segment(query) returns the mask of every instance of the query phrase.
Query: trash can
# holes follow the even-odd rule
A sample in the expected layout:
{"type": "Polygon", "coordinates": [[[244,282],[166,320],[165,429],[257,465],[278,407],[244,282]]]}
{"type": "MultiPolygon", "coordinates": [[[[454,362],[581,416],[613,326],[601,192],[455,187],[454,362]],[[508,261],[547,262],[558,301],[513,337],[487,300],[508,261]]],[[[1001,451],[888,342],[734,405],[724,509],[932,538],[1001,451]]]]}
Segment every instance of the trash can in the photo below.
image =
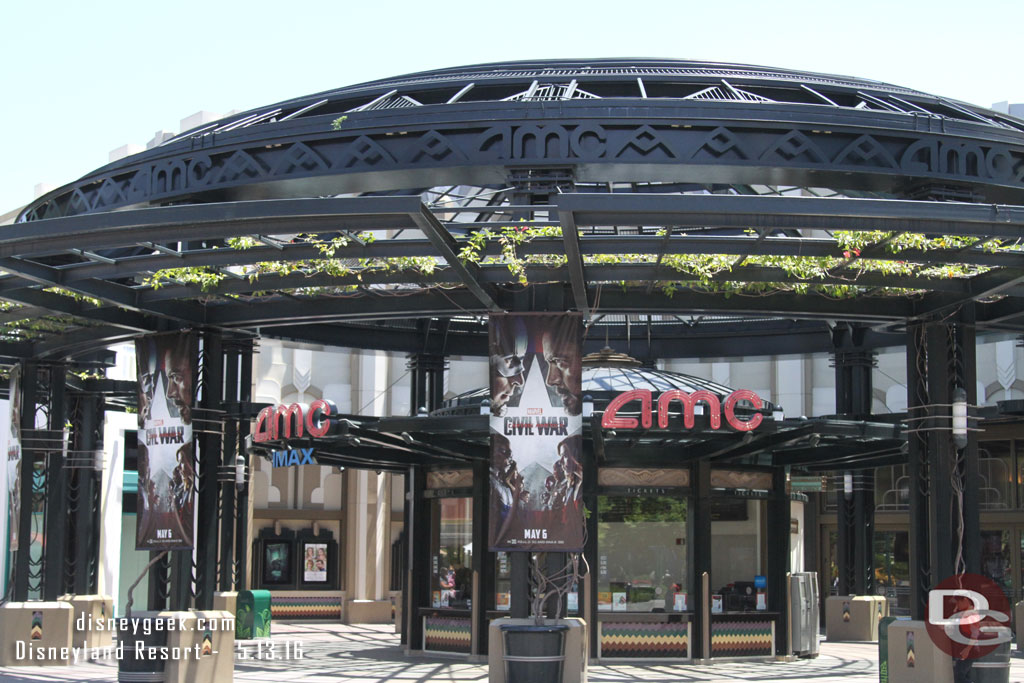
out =
{"type": "Polygon", "coordinates": [[[1011,647],[1009,642],[1001,643],[990,653],[972,661],[970,680],[974,683],[1008,683],[1009,679],[1011,647]]]}
{"type": "Polygon", "coordinates": [[[148,649],[167,646],[167,619],[159,616],[157,611],[132,612],[132,620],[137,619],[149,620],[150,628],[140,627],[134,630],[129,626],[128,630],[118,629],[118,643],[123,645],[123,654],[118,662],[118,681],[124,683],[158,683],[164,681],[165,661],[159,650],[154,652],[148,649]]]}
{"type": "Polygon", "coordinates": [[[566,632],[570,629],[565,624],[547,625],[515,625],[509,624],[500,626],[504,642],[504,653],[505,679],[506,683],[559,683],[562,678],[562,671],[565,658],[564,652],[566,632]]]}
{"type": "Polygon", "coordinates": [[[235,638],[241,640],[260,638],[269,638],[271,634],[271,593],[266,590],[253,590],[249,591],[240,591],[237,598],[236,609],[237,609],[235,638]]]}

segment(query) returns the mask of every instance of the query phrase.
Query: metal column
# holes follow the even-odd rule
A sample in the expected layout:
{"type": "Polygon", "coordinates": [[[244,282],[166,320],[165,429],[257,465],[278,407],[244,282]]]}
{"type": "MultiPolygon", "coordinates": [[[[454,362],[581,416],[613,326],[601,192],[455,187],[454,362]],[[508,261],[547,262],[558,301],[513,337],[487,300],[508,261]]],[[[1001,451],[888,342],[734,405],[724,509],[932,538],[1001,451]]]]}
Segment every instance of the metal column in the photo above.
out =
{"type": "MultiPolygon", "coordinates": [[[[598,554],[598,471],[596,446],[582,449],[582,498],[587,510],[593,511],[584,520],[586,532],[584,554],[588,566],[592,569],[584,579],[580,591],[579,605],[587,607],[581,616],[587,620],[590,626],[587,630],[590,641],[590,652],[596,655],[598,643],[598,607],[597,596],[599,559],[598,554]]],[[[599,425],[596,429],[592,428],[596,439],[600,439],[601,431],[599,425]]],[[[600,421],[600,417],[591,417],[592,425],[600,421]]]]}
{"type": "MultiPolygon", "coordinates": [[[[250,422],[247,418],[239,421],[237,432],[237,452],[244,461],[247,475],[244,485],[237,495],[236,514],[234,581],[234,589],[238,591],[245,590],[248,585],[247,562],[249,543],[248,539],[249,505],[250,458],[245,449],[246,440],[250,432],[250,422]]],[[[252,401],[252,373],[254,342],[250,340],[241,346],[240,355],[239,402],[244,406],[252,401]]]]}
{"type": "Polygon", "coordinates": [[[430,518],[429,505],[424,496],[426,479],[423,467],[410,467],[408,479],[409,509],[412,530],[408,544],[410,556],[407,572],[405,595],[407,593],[405,616],[406,645],[408,650],[421,650],[423,637],[422,620],[419,615],[419,608],[426,605],[430,595],[431,564],[430,551],[430,518]]]}
{"type": "Polygon", "coordinates": [[[69,490],[68,522],[70,528],[67,570],[71,583],[71,591],[76,595],[95,594],[98,587],[99,532],[100,516],[99,458],[102,440],[101,429],[105,404],[102,394],[94,393],[79,393],[72,397],[74,419],[72,444],[74,468],[71,473],[73,478],[73,491],[69,490]]]}
{"type": "Polygon", "coordinates": [[[33,509],[34,475],[35,456],[33,452],[25,447],[24,435],[34,429],[38,383],[38,364],[34,362],[23,362],[21,368],[21,409],[20,432],[22,436],[22,452],[20,482],[20,513],[18,538],[19,546],[13,561],[14,566],[13,601],[23,602],[29,598],[30,578],[32,572],[31,551],[30,553],[33,509]]]}
{"type": "Polygon", "coordinates": [[[768,609],[779,614],[776,631],[775,646],[775,656],[783,656],[790,654],[789,638],[790,634],[789,613],[787,602],[787,577],[791,570],[790,536],[791,500],[786,489],[787,480],[785,468],[775,468],[772,474],[772,491],[766,507],[767,526],[766,531],[766,545],[770,551],[767,555],[767,587],[768,609]]]}
{"type": "MultiPolygon", "coordinates": [[[[963,484],[963,509],[964,527],[962,536],[963,544],[964,570],[969,573],[981,574],[981,543],[979,483],[979,456],[978,439],[975,432],[968,431],[967,445],[958,455],[958,473],[963,484]]],[[[960,377],[960,385],[966,390],[968,406],[976,406],[979,402],[977,394],[977,372],[975,327],[973,303],[962,312],[960,323],[956,327],[956,346],[954,350],[958,361],[958,373],[960,377]]]]}
{"type": "Polygon", "coordinates": [[[910,517],[911,615],[916,619],[926,618],[928,591],[951,574],[980,571],[980,527],[979,504],[975,483],[978,475],[977,441],[974,432],[968,432],[966,447],[959,449],[953,442],[951,431],[951,406],[954,390],[961,387],[966,392],[968,405],[976,404],[975,338],[972,306],[966,305],[956,315],[941,321],[917,323],[908,327],[907,361],[908,365],[908,468],[911,482],[910,517]]]}
{"type": "Polygon", "coordinates": [[[45,534],[43,562],[42,600],[53,601],[66,592],[64,578],[66,542],[67,471],[65,467],[65,458],[63,438],[66,415],[65,406],[65,365],[55,364],[48,367],[49,410],[47,431],[36,443],[42,447],[46,465],[45,534]]]}
{"type": "MultiPolygon", "coordinates": [[[[843,472],[843,491],[837,498],[837,541],[838,593],[864,595],[874,592],[873,549],[874,539],[874,470],[860,470],[843,472]]],[[[865,419],[871,414],[872,392],[872,370],[876,364],[874,352],[860,348],[837,348],[833,356],[836,384],[836,413],[848,419],[865,419]]],[[[849,332],[852,341],[857,342],[862,334],[858,328],[849,332]]]]}
{"type": "MultiPolygon", "coordinates": [[[[929,503],[927,513],[930,541],[929,552],[929,561],[932,571],[930,588],[954,572],[954,566],[952,493],[949,486],[954,466],[954,451],[949,432],[936,431],[929,433],[929,503]]],[[[942,324],[930,324],[925,331],[929,395],[933,420],[929,420],[930,426],[940,429],[944,427],[951,429],[951,425],[943,417],[949,414],[948,406],[951,401],[949,354],[949,326],[942,324]]]]}
{"type": "Polygon", "coordinates": [[[690,564],[694,569],[692,573],[693,581],[690,594],[694,596],[693,605],[693,629],[690,636],[691,657],[695,659],[710,658],[711,652],[705,650],[705,641],[709,642],[710,626],[708,619],[710,608],[707,602],[710,598],[704,595],[702,580],[704,574],[711,574],[712,547],[711,472],[710,462],[706,459],[700,459],[693,464],[691,470],[691,487],[693,494],[694,507],[692,517],[692,526],[688,533],[688,538],[692,539],[690,564]]]}
{"type": "Polygon", "coordinates": [[[199,523],[196,530],[196,584],[195,605],[197,609],[206,610],[213,608],[213,596],[217,583],[218,533],[217,517],[218,489],[218,470],[222,460],[222,428],[224,393],[224,361],[221,334],[207,331],[203,336],[200,404],[199,419],[193,418],[193,434],[198,433],[199,458],[197,507],[199,523]]]}
{"type": "Polygon", "coordinates": [[[408,646],[408,616],[411,610],[410,601],[411,552],[413,527],[411,516],[413,508],[411,503],[413,470],[409,468],[405,473],[403,479],[404,486],[403,495],[403,526],[402,533],[404,557],[402,564],[401,587],[401,613],[402,624],[400,630],[400,643],[408,646]]]}
{"type": "Polygon", "coordinates": [[[236,522],[235,456],[239,452],[238,435],[238,423],[246,419],[241,413],[239,378],[240,379],[241,348],[237,343],[224,342],[224,372],[223,405],[230,408],[224,419],[224,434],[219,472],[220,496],[219,591],[233,591],[235,576],[235,545],[234,538],[236,522]]]}
{"type": "Polygon", "coordinates": [[[448,363],[445,357],[441,355],[420,353],[408,356],[407,367],[411,371],[412,379],[410,386],[410,413],[415,416],[422,408],[429,412],[441,407],[443,400],[444,388],[444,372],[447,368],[448,363]]]}
{"type": "Polygon", "coordinates": [[[487,611],[494,609],[495,581],[495,553],[488,552],[489,506],[489,462],[476,460],[473,464],[472,541],[474,551],[472,561],[472,569],[475,576],[476,595],[473,600],[473,615],[476,628],[474,641],[476,646],[473,654],[488,654],[489,621],[486,616],[487,611]]]}
{"type": "MultiPolygon", "coordinates": [[[[910,431],[908,435],[908,473],[910,485],[909,506],[909,548],[911,592],[910,599],[911,618],[920,620],[926,617],[928,591],[931,586],[930,544],[928,522],[930,463],[928,447],[928,431],[910,431]]],[[[923,407],[930,404],[927,361],[926,328],[924,324],[908,325],[907,341],[908,416],[912,418],[925,417],[923,407]]]]}

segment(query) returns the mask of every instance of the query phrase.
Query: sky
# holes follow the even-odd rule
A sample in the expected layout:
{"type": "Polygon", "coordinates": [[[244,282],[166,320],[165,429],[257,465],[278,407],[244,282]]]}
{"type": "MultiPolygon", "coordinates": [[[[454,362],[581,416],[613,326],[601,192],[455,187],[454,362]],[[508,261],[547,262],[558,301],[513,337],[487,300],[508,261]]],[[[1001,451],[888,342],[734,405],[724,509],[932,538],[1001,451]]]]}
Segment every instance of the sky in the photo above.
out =
{"type": "Polygon", "coordinates": [[[1015,34],[1024,23],[1024,3],[1019,0],[917,0],[664,2],[535,2],[357,2],[178,0],[174,2],[25,0],[6,4],[0,14],[6,30],[0,41],[0,129],[5,153],[0,168],[0,215],[31,201],[35,184],[63,185],[107,163],[109,151],[129,143],[144,145],[159,130],[178,132],[180,120],[202,109],[223,114],[360,82],[428,69],[505,60],[570,57],[662,57],[763,65],[870,78],[985,106],[1001,101],[1024,102],[1024,86],[1015,34]]]}

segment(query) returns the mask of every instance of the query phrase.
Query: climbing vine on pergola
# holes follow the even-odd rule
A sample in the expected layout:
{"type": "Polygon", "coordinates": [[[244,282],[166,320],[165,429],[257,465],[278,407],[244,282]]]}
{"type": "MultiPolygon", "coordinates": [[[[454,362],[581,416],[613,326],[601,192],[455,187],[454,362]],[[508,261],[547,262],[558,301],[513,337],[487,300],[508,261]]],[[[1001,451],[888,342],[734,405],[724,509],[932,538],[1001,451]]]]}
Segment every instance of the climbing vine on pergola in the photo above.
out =
{"type": "MultiPolygon", "coordinates": [[[[9,226],[5,236],[25,240],[27,254],[1,260],[0,299],[10,302],[2,320],[8,343],[65,349],[63,336],[75,343],[124,338],[157,328],[216,327],[248,334],[286,326],[289,335],[302,339],[304,326],[345,324],[345,332],[325,328],[313,337],[344,344],[352,324],[388,319],[406,327],[418,318],[480,320],[487,313],[537,305],[582,311],[586,316],[642,314],[688,326],[685,316],[717,311],[778,320],[856,320],[882,327],[939,315],[970,302],[978,304],[978,324],[1013,330],[1020,321],[1019,297],[1024,296],[1023,218],[1014,206],[995,214],[984,205],[908,201],[736,196],[568,194],[523,216],[462,223],[442,208],[430,209],[419,196],[278,200],[168,207],[9,226]],[[58,252],[69,243],[82,243],[73,257],[50,262],[33,254],[58,252]],[[32,237],[38,225],[47,229],[44,237],[32,237]]],[[[462,332],[479,337],[479,329],[467,323],[462,332]]]]}
{"type": "MultiPolygon", "coordinates": [[[[766,295],[783,291],[843,298],[862,296],[907,296],[925,293],[943,279],[967,279],[992,270],[988,266],[959,260],[967,249],[977,248],[987,253],[1012,253],[1024,250],[1020,240],[1001,240],[949,235],[931,236],[919,233],[879,231],[833,231],[835,256],[792,256],[761,254],[672,254],[608,253],[583,255],[584,265],[660,264],[678,277],[658,280],[655,286],[669,296],[683,288],[726,294],[766,295]],[[864,282],[870,274],[892,277],[890,286],[864,282]],[[914,257],[925,252],[933,258],[925,262],[914,257]],[[763,279],[774,274],[778,279],[763,279]]],[[[347,237],[303,234],[292,240],[315,246],[324,258],[261,261],[220,270],[203,266],[161,269],[148,276],[143,283],[157,289],[169,283],[198,286],[204,295],[214,294],[225,278],[244,278],[257,287],[252,292],[256,296],[276,293],[275,278],[294,275],[336,277],[336,286],[291,287],[284,291],[313,295],[320,293],[353,293],[373,284],[370,275],[391,274],[397,287],[402,273],[419,276],[416,282],[442,286],[458,284],[458,278],[438,256],[403,257],[345,258],[338,255],[353,242],[347,237]]],[[[523,247],[541,238],[558,238],[553,244],[559,246],[563,231],[559,226],[523,224],[477,230],[459,241],[458,258],[463,264],[507,269],[507,283],[527,286],[533,283],[558,281],[558,268],[567,265],[565,253],[523,253],[523,247]]],[[[229,238],[224,247],[244,251],[260,244],[252,237],[229,238]]],[[[361,232],[356,238],[365,244],[375,240],[373,233],[361,232]]],[[[642,283],[619,280],[610,283],[628,286],[642,283]]],[[[656,235],[669,238],[669,230],[661,228],[656,235]]],[[[672,235],[671,239],[686,239],[685,235],[672,235]]]]}

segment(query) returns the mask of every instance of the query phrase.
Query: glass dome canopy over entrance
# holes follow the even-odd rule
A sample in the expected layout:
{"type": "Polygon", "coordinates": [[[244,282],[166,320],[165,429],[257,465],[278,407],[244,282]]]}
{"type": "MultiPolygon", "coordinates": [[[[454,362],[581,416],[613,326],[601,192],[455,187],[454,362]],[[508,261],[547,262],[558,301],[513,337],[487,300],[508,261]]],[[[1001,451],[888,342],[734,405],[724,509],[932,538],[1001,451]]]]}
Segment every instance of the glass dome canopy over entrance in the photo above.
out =
{"type": "MultiPolygon", "coordinates": [[[[734,389],[712,381],[686,374],[644,367],[640,361],[625,354],[617,353],[610,348],[606,347],[599,352],[589,354],[582,359],[583,369],[581,379],[583,397],[597,410],[603,410],[611,400],[621,393],[634,390],[648,390],[655,397],[666,391],[679,390],[689,394],[699,391],[706,391],[716,396],[721,403],[734,389]]],[[[444,408],[435,411],[435,415],[474,412],[479,408],[483,408],[490,395],[489,389],[485,387],[460,394],[447,400],[444,408]]],[[[777,407],[762,397],[762,414],[770,417],[777,407]]],[[[672,403],[669,410],[673,415],[678,413],[680,406],[672,403]]],[[[627,408],[622,414],[629,413],[627,408]]]]}

